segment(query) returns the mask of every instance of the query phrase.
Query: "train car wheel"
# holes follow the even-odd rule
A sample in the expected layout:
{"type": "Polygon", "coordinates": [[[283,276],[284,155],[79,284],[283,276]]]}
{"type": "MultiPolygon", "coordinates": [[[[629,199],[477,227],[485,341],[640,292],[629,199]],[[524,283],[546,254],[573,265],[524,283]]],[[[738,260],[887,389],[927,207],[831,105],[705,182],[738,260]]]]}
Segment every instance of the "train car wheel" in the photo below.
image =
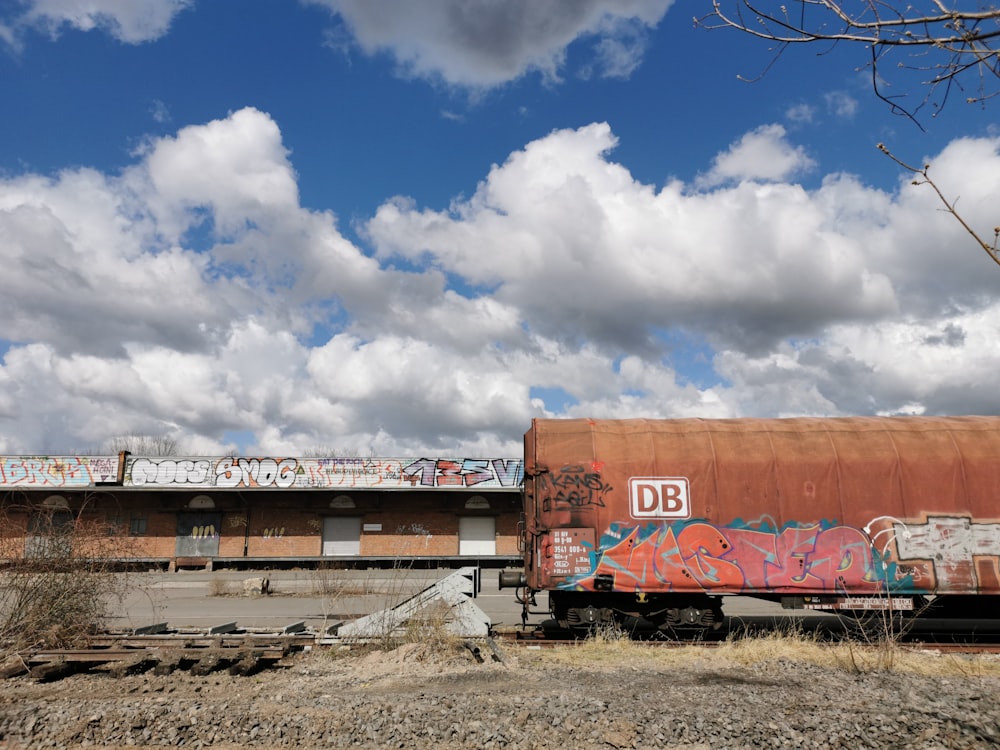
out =
{"type": "Polygon", "coordinates": [[[689,638],[693,635],[704,635],[720,629],[723,623],[723,613],[717,598],[708,597],[693,599],[686,599],[678,601],[675,606],[664,608],[657,613],[658,628],[662,633],[689,638]]]}

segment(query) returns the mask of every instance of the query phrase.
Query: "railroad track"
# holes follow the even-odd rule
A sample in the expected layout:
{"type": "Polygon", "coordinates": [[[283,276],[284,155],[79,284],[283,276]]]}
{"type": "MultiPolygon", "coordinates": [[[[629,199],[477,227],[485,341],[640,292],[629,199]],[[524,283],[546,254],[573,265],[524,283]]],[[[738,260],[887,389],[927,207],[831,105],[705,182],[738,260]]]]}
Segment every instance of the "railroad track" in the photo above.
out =
{"type": "Polygon", "coordinates": [[[90,636],[85,647],[70,649],[37,649],[0,665],[0,679],[26,675],[40,681],[52,681],[99,666],[110,666],[111,673],[118,676],[150,670],[156,675],[167,675],[179,669],[188,670],[197,676],[223,670],[235,675],[249,675],[272,666],[290,654],[310,647],[316,642],[317,634],[306,631],[303,624],[297,623],[277,631],[241,631],[234,622],[201,631],[169,631],[164,623],[123,633],[109,633],[90,636]]]}
{"type": "MultiPolygon", "coordinates": [[[[985,632],[962,626],[950,629],[910,631],[888,634],[880,630],[867,633],[841,625],[801,633],[816,644],[833,646],[847,642],[863,647],[868,646],[876,648],[890,642],[904,649],[916,651],[924,650],[942,653],[987,654],[1000,654],[1000,629],[994,628],[985,632]]],[[[781,632],[782,624],[758,624],[754,628],[734,627],[713,632],[703,637],[666,637],[661,634],[647,633],[632,640],[639,644],[663,648],[690,646],[705,648],[715,648],[730,639],[750,639],[774,632],[781,632]]],[[[532,630],[516,630],[497,634],[497,639],[503,642],[523,646],[540,646],[581,645],[586,639],[566,630],[536,628],[532,630]]]]}
{"type": "MultiPolygon", "coordinates": [[[[249,675],[275,665],[290,654],[332,642],[329,635],[308,630],[302,622],[291,624],[279,630],[242,630],[234,623],[227,623],[203,630],[170,631],[164,622],[123,633],[108,633],[91,636],[85,649],[39,649],[0,666],[0,679],[26,675],[38,681],[52,681],[99,666],[117,677],[151,670],[155,675],[168,675],[177,670],[186,670],[197,676],[225,670],[234,675],[249,675]]],[[[1000,634],[957,629],[944,631],[897,634],[893,639],[900,648],[959,654],[1000,654],[1000,634]]],[[[485,638],[468,638],[462,643],[478,661],[503,661],[503,654],[498,644],[526,647],[580,646],[585,641],[568,631],[537,628],[533,630],[502,631],[485,638]]],[[[728,638],[752,638],[765,632],[766,628],[753,631],[732,628],[715,633],[709,638],[683,639],[652,638],[636,639],[637,643],[657,648],[688,647],[710,648],[719,646],[728,638]]],[[[850,636],[842,630],[833,637],[814,637],[817,645],[842,643],[850,636]]],[[[852,642],[877,648],[884,643],[877,639],[869,640],[856,634],[852,642]]]]}
{"type": "MultiPolygon", "coordinates": [[[[967,654],[1000,654],[1000,642],[984,643],[928,642],[899,640],[896,644],[899,648],[911,651],[926,651],[938,653],[967,654]]],[[[497,640],[503,643],[532,648],[546,648],[579,646],[586,642],[586,639],[562,638],[552,637],[538,638],[529,633],[507,633],[498,635],[497,640]]],[[[722,640],[647,640],[635,640],[635,644],[656,648],[672,648],[691,647],[707,649],[717,648],[726,642],[722,640]]],[[[817,646],[835,647],[844,641],[815,641],[817,646]]],[[[863,647],[879,648],[881,644],[860,642],[856,644],[863,647]]]]}

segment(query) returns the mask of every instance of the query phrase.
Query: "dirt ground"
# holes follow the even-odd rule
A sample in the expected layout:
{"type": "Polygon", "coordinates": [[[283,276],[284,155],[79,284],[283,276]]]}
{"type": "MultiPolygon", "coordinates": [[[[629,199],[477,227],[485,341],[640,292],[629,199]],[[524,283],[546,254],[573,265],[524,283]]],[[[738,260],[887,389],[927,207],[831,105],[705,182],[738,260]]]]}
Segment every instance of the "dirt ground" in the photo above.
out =
{"type": "Polygon", "coordinates": [[[812,658],[786,645],[782,648],[656,649],[631,644],[601,643],[558,649],[501,648],[502,661],[494,661],[486,648],[482,664],[460,642],[422,642],[383,650],[333,648],[297,655],[275,668],[245,678],[217,672],[201,678],[184,671],[161,677],[146,673],[117,678],[104,670],[43,685],[22,677],[0,682],[0,748],[89,747],[242,747],[645,748],[843,747],[986,748],[1000,744],[1000,662],[921,654],[893,657],[856,653],[812,658]]]}

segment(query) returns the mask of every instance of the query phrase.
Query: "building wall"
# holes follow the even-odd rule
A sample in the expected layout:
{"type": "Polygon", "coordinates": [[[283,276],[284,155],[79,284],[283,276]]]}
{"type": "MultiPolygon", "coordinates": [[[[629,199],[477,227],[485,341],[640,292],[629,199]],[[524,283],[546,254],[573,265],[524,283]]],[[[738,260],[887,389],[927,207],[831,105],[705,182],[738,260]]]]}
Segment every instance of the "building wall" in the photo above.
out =
{"type": "Polygon", "coordinates": [[[453,556],[458,554],[458,518],[454,513],[430,508],[426,507],[409,509],[400,507],[368,514],[362,518],[361,554],[375,556],[453,556]],[[364,523],[369,526],[380,525],[380,530],[365,530],[364,523]]]}
{"type": "Polygon", "coordinates": [[[284,508],[253,508],[250,513],[249,528],[244,517],[234,517],[232,523],[224,523],[224,531],[238,536],[238,549],[232,549],[231,545],[223,545],[227,551],[219,553],[225,556],[241,556],[245,538],[247,545],[247,557],[305,557],[321,555],[322,518],[314,511],[284,508]]]}
{"type": "MultiPolygon", "coordinates": [[[[344,494],[318,490],[274,490],[203,494],[183,493],[159,488],[123,491],[111,486],[100,491],[64,489],[58,495],[86,535],[91,553],[101,556],[171,561],[178,556],[178,522],[183,513],[202,513],[219,517],[208,532],[218,540],[217,558],[317,558],[322,556],[324,519],[330,516],[349,516],[361,519],[360,557],[398,558],[415,557],[456,557],[459,553],[459,527],[462,516],[489,516],[495,519],[496,555],[513,556],[518,554],[517,528],[520,511],[520,495],[514,491],[474,495],[450,490],[431,491],[425,490],[382,492],[363,490],[351,493],[355,508],[331,507],[344,502],[344,494]],[[474,508],[465,507],[471,496],[476,500],[474,508]]],[[[23,557],[30,518],[52,494],[19,492],[16,504],[12,493],[0,493],[0,509],[7,515],[0,527],[0,558],[23,557]]],[[[197,533],[204,534],[207,526],[200,526],[197,533]]]]}
{"type": "Polygon", "coordinates": [[[497,555],[516,556],[520,554],[519,543],[520,538],[518,533],[520,517],[519,505],[514,512],[503,513],[497,517],[497,555]]]}
{"type": "Polygon", "coordinates": [[[7,508],[0,516],[0,558],[15,559],[22,557],[24,553],[24,549],[27,533],[29,514],[13,508],[7,508]]]}

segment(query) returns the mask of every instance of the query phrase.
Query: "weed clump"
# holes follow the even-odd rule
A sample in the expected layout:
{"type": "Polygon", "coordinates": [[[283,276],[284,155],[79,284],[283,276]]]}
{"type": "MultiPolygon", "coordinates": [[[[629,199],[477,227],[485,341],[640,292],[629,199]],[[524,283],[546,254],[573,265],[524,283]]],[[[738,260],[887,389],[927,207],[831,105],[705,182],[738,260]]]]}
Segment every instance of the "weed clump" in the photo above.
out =
{"type": "Polygon", "coordinates": [[[6,504],[0,513],[0,528],[8,531],[0,537],[0,658],[40,648],[64,648],[82,645],[107,615],[111,603],[122,598],[126,591],[126,576],[118,570],[119,561],[128,557],[129,538],[118,534],[94,514],[87,513],[86,500],[76,509],[26,498],[23,502],[6,504]]]}

